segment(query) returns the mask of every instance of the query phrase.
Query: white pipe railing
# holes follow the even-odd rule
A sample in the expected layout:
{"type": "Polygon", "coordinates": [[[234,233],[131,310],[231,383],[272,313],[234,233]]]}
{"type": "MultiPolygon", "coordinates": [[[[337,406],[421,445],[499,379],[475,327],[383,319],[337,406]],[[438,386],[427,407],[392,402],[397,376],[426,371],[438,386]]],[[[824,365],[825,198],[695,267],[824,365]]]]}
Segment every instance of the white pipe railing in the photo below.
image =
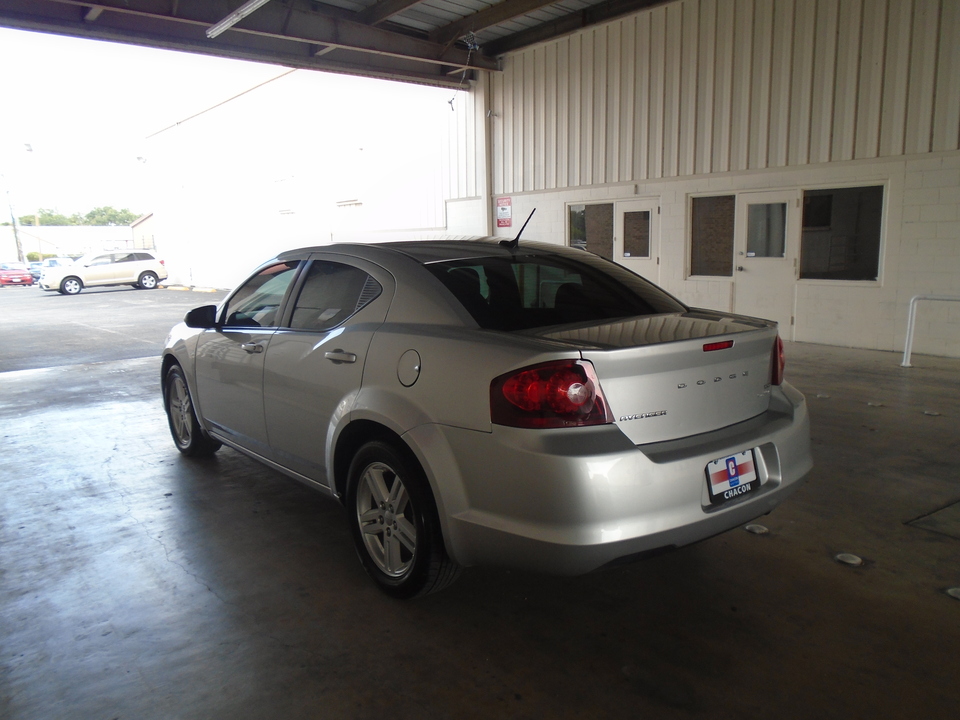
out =
{"type": "Polygon", "coordinates": [[[912,351],[916,320],[916,315],[917,303],[920,301],[931,301],[960,302],[960,296],[928,295],[917,295],[910,299],[907,330],[904,354],[901,366],[907,368],[913,367],[910,362],[912,351]]]}

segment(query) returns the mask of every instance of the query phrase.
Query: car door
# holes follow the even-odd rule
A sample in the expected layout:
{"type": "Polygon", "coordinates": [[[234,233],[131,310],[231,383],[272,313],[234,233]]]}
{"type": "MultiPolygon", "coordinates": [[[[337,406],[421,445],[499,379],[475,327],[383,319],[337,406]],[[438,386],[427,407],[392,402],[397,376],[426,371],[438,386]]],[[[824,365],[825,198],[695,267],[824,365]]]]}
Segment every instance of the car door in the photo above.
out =
{"type": "Polygon", "coordinates": [[[375,264],[341,256],[318,254],[304,271],[294,294],[295,298],[284,324],[272,337],[265,356],[264,397],[267,432],[275,461],[323,486],[329,487],[325,464],[339,424],[359,390],[367,351],[374,333],[384,322],[394,287],[392,276],[375,264]]]}
{"type": "Polygon", "coordinates": [[[200,413],[216,434],[261,456],[270,457],[263,408],[263,375],[265,352],[278,325],[284,300],[299,267],[299,260],[272,264],[259,270],[233,293],[222,308],[218,327],[202,332],[198,338],[196,354],[196,373],[200,413]]]}
{"type": "Polygon", "coordinates": [[[106,253],[94,257],[91,261],[87,263],[83,269],[83,283],[87,286],[92,286],[110,284],[114,283],[118,271],[118,267],[115,261],[117,253],[106,253]]]}
{"type": "Polygon", "coordinates": [[[114,281],[118,283],[133,283],[137,281],[139,268],[143,264],[136,261],[137,257],[136,253],[128,252],[126,253],[116,253],[114,258],[115,268],[114,281]]]}

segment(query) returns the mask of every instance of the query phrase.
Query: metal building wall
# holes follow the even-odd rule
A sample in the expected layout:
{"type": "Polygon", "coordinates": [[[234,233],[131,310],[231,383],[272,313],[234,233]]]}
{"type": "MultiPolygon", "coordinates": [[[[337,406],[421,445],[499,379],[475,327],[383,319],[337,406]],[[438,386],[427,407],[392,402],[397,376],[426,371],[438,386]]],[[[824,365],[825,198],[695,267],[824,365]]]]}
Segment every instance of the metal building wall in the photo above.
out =
{"type": "MultiPolygon", "coordinates": [[[[491,76],[489,93],[492,194],[503,194],[955,150],[960,146],[960,2],[956,0],[682,0],[504,57],[503,72],[491,76]]],[[[458,156],[448,183],[448,197],[462,198],[482,195],[483,174],[470,159],[470,149],[482,148],[483,119],[473,103],[468,113],[459,113],[458,156]]]]}

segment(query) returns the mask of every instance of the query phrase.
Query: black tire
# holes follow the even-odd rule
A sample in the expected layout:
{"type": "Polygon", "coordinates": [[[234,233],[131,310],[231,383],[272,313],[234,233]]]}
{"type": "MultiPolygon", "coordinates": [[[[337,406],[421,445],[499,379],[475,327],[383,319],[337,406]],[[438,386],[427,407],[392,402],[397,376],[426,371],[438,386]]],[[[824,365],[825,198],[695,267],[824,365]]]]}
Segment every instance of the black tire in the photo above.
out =
{"type": "Polygon", "coordinates": [[[151,271],[142,272],[139,277],[137,285],[140,289],[154,289],[157,287],[159,280],[157,275],[151,271]]]}
{"type": "Polygon", "coordinates": [[[417,461],[387,442],[373,441],[361,447],[352,460],[349,470],[346,499],[349,526],[362,564],[381,590],[394,598],[405,599],[428,594],[445,588],[459,576],[461,568],[447,556],[443,543],[437,511],[429,485],[417,461]]]}
{"type": "Polygon", "coordinates": [[[61,281],[60,288],[60,293],[68,295],[76,295],[82,290],[83,284],[81,280],[74,276],[68,276],[61,281]]]}
{"type": "Polygon", "coordinates": [[[182,368],[177,364],[173,364],[167,371],[164,387],[164,404],[172,437],[177,448],[182,454],[192,457],[203,457],[212,455],[222,446],[220,442],[208,436],[204,431],[197,420],[189,390],[182,368]]]}

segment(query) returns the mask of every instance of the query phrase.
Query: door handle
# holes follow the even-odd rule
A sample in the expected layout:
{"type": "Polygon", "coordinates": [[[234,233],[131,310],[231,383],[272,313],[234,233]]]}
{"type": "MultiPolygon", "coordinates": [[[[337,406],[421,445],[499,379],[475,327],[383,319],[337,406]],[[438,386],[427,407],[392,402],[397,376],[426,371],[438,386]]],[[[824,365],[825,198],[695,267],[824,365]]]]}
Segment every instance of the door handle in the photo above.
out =
{"type": "Polygon", "coordinates": [[[253,353],[254,354],[263,352],[263,346],[257,343],[243,343],[240,348],[249,353],[253,353]]]}
{"type": "Polygon", "coordinates": [[[744,271],[744,267],[742,266],[737,266],[737,271],[742,272],[744,271]]]}
{"type": "Polygon", "coordinates": [[[344,351],[338,348],[337,350],[325,352],[324,357],[329,360],[335,363],[352,363],[356,362],[357,358],[355,354],[344,351]]]}

